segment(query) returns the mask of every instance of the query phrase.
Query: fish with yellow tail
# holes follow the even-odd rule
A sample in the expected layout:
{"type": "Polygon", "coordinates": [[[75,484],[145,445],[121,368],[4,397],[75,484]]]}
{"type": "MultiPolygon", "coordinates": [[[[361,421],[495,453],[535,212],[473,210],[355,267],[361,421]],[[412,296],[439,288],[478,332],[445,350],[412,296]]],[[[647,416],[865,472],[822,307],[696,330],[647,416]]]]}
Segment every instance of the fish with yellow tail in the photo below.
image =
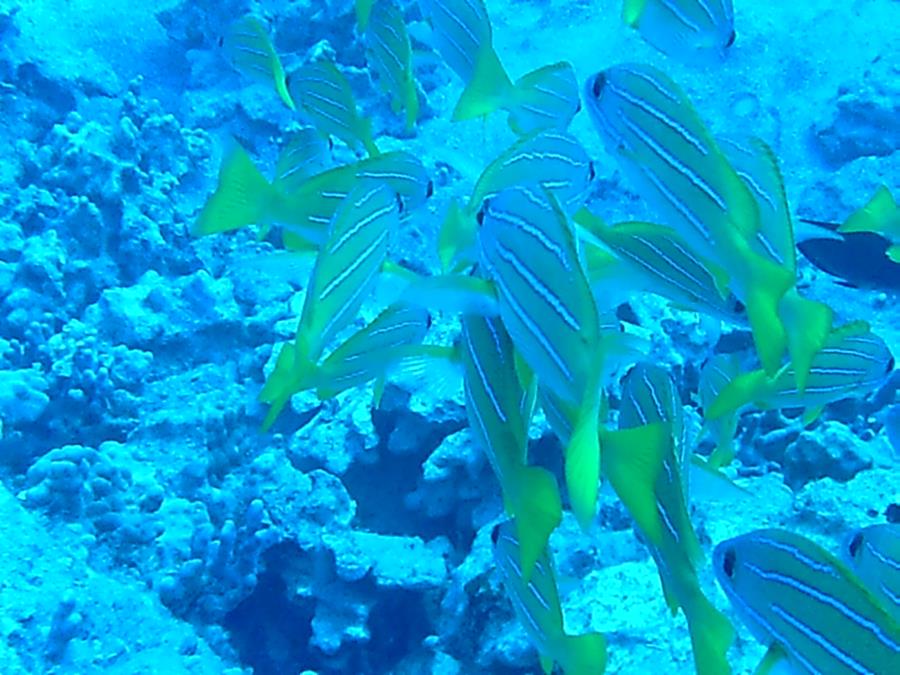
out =
{"type": "Polygon", "coordinates": [[[555,130],[544,130],[519,139],[487,165],[479,177],[465,206],[452,203],[439,233],[438,250],[443,270],[454,270],[467,267],[477,261],[476,235],[478,226],[476,216],[484,201],[504,189],[518,185],[539,185],[551,191],[568,214],[582,206],[595,178],[594,166],[580,142],[570,134],[555,130]]]}
{"type": "Polygon", "coordinates": [[[508,124],[515,133],[524,135],[548,128],[565,129],[580,107],[577,82],[572,65],[565,61],[536,68],[513,83],[493,47],[493,30],[484,0],[418,0],[422,13],[432,28],[432,43],[438,53],[463,82],[465,87],[453,111],[452,120],[459,121],[483,117],[501,109],[509,112],[508,124]]]}
{"type": "Polygon", "coordinates": [[[671,376],[662,367],[637,364],[622,381],[622,400],[619,417],[619,429],[628,429],[655,423],[664,425],[669,433],[663,458],[663,466],[653,486],[654,501],[662,526],[660,539],[655,543],[647,542],[658,570],[666,602],[673,614],[681,607],[687,620],[692,642],[696,672],[700,675],[727,675],[732,672],[727,659],[727,652],[734,638],[734,630],[727,618],[713,606],[701,589],[696,570],[704,558],[689,513],[688,485],[690,447],[686,441],[682,406],[671,376]]]}
{"type": "Polygon", "coordinates": [[[760,249],[761,213],[756,195],[733,167],[680,88],[664,74],[648,65],[622,64],[589,77],[585,90],[586,106],[599,134],[627,177],[663,218],[664,223],[677,231],[694,252],[729,271],[729,289],[745,305],[756,349],[765,371],[772,376],[781,367],[784,353],[789,349],[805,355],[797,361],[797,376],[802,387],[805,367],[830,325],[830,310],[792,296],[785,307],[783,300],[796,284],[796,271],[789,265],[781,264],[760,249]],[[787,333],[811,324],[816,339],[807,339],[787,333]]]}
{"type": "Polygon", "coordinates": [[[553,393],[569,411],[574,424],[565,452],[565,477],[573,511],[583,527],[588,527],[594,518],[600,471],[600,453],[598,426],[604,358],[602,351],[599,316],[578,252],[573,228],[555,200],[546,190],[538,186],[506,188],[484,203],[480,218],[479,242],[481,270],[496,286],[501,319],[522,359],[535,374],[541,386],[553,393]]]}
{"type": "Polygon", "coordinates": [[[762,409],[805,408],[804,421],[809,424],[817,417],[825,405],[845,398],[868,395],[881,385],[894,368],[895,360],[887,344],[862,321],[836,328],[826,340],[825,346],[813,357],[805,389],[798,389],[792,365],[788,364],[773,378],[769,378],[761,369],[738,375],[724,386],[704,412],[705,419],[714,422],[752,406],[762,409]]]}
{"type": "Polygon", "coordinates": [[[693,65],[712,65],[723,60],[727,50],[732,46],[736,38],[732,0],[624,0],[622,17],[626,25],[637,30],[646,42],[659,51],[675,59],[693,65]]]}
{"type": "Polygon", "coordinates": [[[260,19],[252,15],[247,15],[236,20],[230,27],[222,42],[225,51],[235,69],[247,77],[272,85],[283,103],[291,110],[296,110],[296,105],[288,90],[284,70],[280,59],[271,41],[266,28],[260,19]]]}
{"type": "Polygon", "coordinates": [[[344,142],[357,154],[366,153],[371,157],[380,154],[372,136],[371,120],[361,115],[349,83],[344,75],[333,61],[324,58],[312,61],[291,72],[287,79],[288,91],[305,117],[325,136],[333,136],[344,142]]]}
{"type": "Polygon", "coordinates": [[[315,372],[323,351],[340,331],[349,325],[374,287],[377,275],[383,267],[388,251],[388,243],[399,224],[399,205],[397,196],[386,184],[375,185],[362,183],[351,190],[333,216],[328,229],[328,235],[318,254],[307,289],[295,340],[284,344],[259,396],[260,401],[269,404],[270,408],[263,423],[263,431],[268,430],[293,395],[313,385],[315,372]]]}
{"type": "Polygon", "coordinates": [[[332,216],[352,189],[360,184],[386,184],[402,199],[405,215],[422,204],[433,193],[433,186],[426,170],[419,159],[404,151],[393,151],[327,170],[305,178],[294,169],[295,164],[309,161],[305,149],[298,152],[289,144],[279,160],[276,180],[270,183],[255,165],[245,149],[236,144],[223,159],[216,188],[205,204],[191,230],[195,237],[240,229],[257,223],[267,229],[273,223],[281,226],[286,247],[295,250],[317,250],[325,239],[332,216]]]}
{"type": "Polygon", "coordinates": [[[739,617],[750,631],[769,650],[755,673],[765,675],[786,661],[792,672],[814,675],[891,675],[900,671],[900,626],[885,610],[852,571],[832,554],[800,535],[781,529],[764,529],[747,533],[718,544],[714,551],[714,570],[719,583],[739,617]]]}
{"type": "Polygon", "coordinates": [[[502,489],[506,511],[514,520],[519,553],[518,569],[525,583],[529,582],[536,562],[544,552],[551,533],[561,521],[562,507],[556,480],[546,469],[527,465],[528,430],[534,406],[536,382],[533,377],[523,387],[516,365],[512,341],[499,319],[465,315],[462,321],[462,357],[466,410],[473,435],[486,454],[502,489]]]}
{"type": "Polygon", "coordinates": [[[534,563],[534,571],[527,580],[519,563],[521,559],[520,544],[516,534],[516,526],[511,520],[495,526],[491,533],[495,561],[506,592],[513,606],[515,613],[532,644],[538,651],[543,672],[548,675],[553,672],[554,664],[559,664],[565,675],[597,675],[604,672],[606,664],[606,640],[601,633],[589,633],[578,636],[569,635],[565,632],[561,603],[551,556],[546,546],[534,563]]]}
{"type": "Polygon", "coordinates": [[[367,60],[377,74],[380,87],[383,91],[391,96],[391,107],[394,114],[404,111],[406,131],[411,131],[417,119],[419,110],[418,92],[412,64],[412,49],[403,13],[393,0],[376,0],[370,11],[365,32],[367,60]]]}

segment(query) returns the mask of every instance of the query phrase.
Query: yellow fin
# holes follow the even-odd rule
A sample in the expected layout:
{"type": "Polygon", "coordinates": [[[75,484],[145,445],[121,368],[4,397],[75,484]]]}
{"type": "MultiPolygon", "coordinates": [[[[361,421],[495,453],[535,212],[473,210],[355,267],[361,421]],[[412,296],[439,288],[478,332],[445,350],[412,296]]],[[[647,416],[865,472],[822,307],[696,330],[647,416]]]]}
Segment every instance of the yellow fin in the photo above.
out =
{"type": "Polygon", "coordinates": [[[814,357],[820,351],[832,329],[833,315],[831,308],[820,302],[807,299],[797,293],[796,289],[790,289],[780,300],[778,310],[787,334],[788,348],[795,373],[798,391],[803,394],[814,357]]]}
{"type": "Polygon", "coordinates": [[[654,486],[663,466],[664,458],[671,440],[666,425],[657,423],[615,431],[601,431],[600,436],[603,447],[603,471],[650,545],[659,546],[662,539],[662,525],[656,505],[654,486]]]}
{"type": "Polygon", "coordinates": [[[235,230],[264,221],[274,194],[273,188],[253,163],[248,153],[238,143],[224,158],[220,168],[216,190],[207,201],[192,228],[191,233],[196,236],[235,230]]]}
{"type": "Polygon", "coordinates": [[[565,451],[565,473],[567,489],[573,512],[583,529],[588,529],[594,518],[599,487],[600,474],[601,450],[598,435],[598,413],[597,406],[585,405],[582,410],[565,451]]]}
{"type": "Polygon", "coordinates": [[[623,7],[622,17],[625,24],[631,27],[636,27],[644,10],[648,0],[624,0],[623,7]]]}
{"type": "Polygon", "coordinates": [[[605,637],[600,633],[589,633],[579,636],[566,636],[563,648],[565,656],[560,658],[565,675],[597,675],[604,672],[607,660],[607,647],[605,637]]]}
{"type": "Polygon", "coordinates": [[[455,107],[452,117],[452,122],[461,121],[485,116],[505,106],[512,90],[512,84],[492,46],[488,44],[483,46],[479,52],[475,69],[472,76],[455,107]]]}
{"type": "Polygon", "coordinates": [[[561,500],[555,477],[544,468],[524,466],[515,480],[519,481],[515,497],[510,499],[510,506],[515,518],[520,551],[522,576],[524,582],[528,584],[536,561],[545,549],[551,534],[561,521],[562,511],[561,500]]]}

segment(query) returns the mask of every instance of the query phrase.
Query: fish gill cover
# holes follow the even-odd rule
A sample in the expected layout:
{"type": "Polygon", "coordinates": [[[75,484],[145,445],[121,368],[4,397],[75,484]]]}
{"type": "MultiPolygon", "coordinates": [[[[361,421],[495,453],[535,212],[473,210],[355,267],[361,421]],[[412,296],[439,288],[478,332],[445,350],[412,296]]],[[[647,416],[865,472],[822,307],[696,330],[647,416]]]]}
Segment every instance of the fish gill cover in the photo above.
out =
{"type": "Polygon", "coordinates": [[[900,408],[897,390],[900,95],[896,40],[900,4],[887,0],[794,3],[702,0],[582,1],[380,0],[69,2],[0,0],[0,538],[0,672],[405,674],[410,673],[743,673],[784,665],[789,673],[900,673],[897,604],[900,408]]]}

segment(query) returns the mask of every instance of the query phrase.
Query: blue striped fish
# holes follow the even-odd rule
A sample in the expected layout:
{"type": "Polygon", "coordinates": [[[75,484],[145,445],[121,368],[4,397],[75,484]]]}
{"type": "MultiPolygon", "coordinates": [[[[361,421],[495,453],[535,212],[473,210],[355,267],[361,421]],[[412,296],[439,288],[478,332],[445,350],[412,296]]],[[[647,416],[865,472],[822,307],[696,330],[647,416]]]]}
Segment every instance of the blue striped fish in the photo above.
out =
{"type": "Polygon", "coordinates": [[[268,35],[266,28],[258,18],[252,15],[247,15],[233,22],[223,40],[223,46],[235,69],[244,75],[273,85],[282,102],[291,110],[295,110],[296,106],[287,88],[285,74],[281,61],[268,35]]]}
{"type": "Polygon", "coordinates": [[[703,313],[738,324],[745,322],[740,303],[728,290],[728,275],[724,269],[696,254],[675,231],[667,227],[650,223],[628,222],[608,226],[585,208],[575,214],[575,221],[582,226],[587,236],[582,237],[586,250],[599,242],[624,263],[624,271],[618,266],[610,266],[603,257],[585,253],[586,261],[594,260],[596,264],[588,262],[587,266],[593,288],[600,294],[608,287],[613,294],[627,284],[631,292],[644,291],[664,297],[680,308],[703,313]]]}
{"type": "Polygon", "coordinates": [[[570,134],[554,130],[545,130],[524,137],[513,144],[484,168],[464,208],[451,208],[442,226],[438,241],[439,255],[444,269],[454,269],[467,266],[473,262],[477,227],[476,216],[484,201],[506,188],[517,186],[541,186],[552,192],[567,213],[572,213],[583,205],[595,176],[593,164],[579,141],[570,134]]]}
{"type": "Polygon", "coordinates": [[[382,90],[391,95],[391,106],[394,113],[405,110],[405,121],[407,132],[412,129],[418,116],[419,106],[417,87],[412,66],[412,51],[403,13],[392,0],[376,0],[368,17],[368,26],[365,33],[367,49],[367,58],[377,74],[382,90]]]}
{"type": "Polygon", "coordinates": [[[880,605],[855,574],[831,554],[802,536],[784,530],[768,529],[751,532],[718,544],[714,552],[714,569],[719,582],[740,618],[758,640],[769,647],[769,653],[757,672],[765,672],[780,660],[786,659],[796,672],[814,675],[889,675],[900,672],[900,626],[880,605]]]}
{"type": "Polygon", "coordinates": [[[732,167],[680,88],[664,74],[650,66],[626,64],[609,68],[588,79],[585,92],[587,110],[610,153],[615,156],[628,179],[662,216],[665,224],[674,228],[697,254],[728,270],[730,274],[729,288],[746,307],[758,355],[767,373],[774,374],[780,366],[788,343],[786,330],[778,313],[780,299],[796,282],[795,274],[755,251],[750,243],[760,229],[759,210],[751,192],[732,167]]]}
{"type": "Polygon", "coordinates": [[[535,399],[533,380],[524,387],[514,361],[515,356],[511,339],[499,319],[468,315],[462,319],[462,358],[467,417],[474,437],[486,454],[502,489],[506,511],[514,519],[521,557],[518,567],[525,582],[529,580],[535,563],[545,549],[550,535],[561,520],[561,501],[555,478],[543,468],[527,466],[528,431],[535,399]]]}
{"type": "Polygon", "coordinates": [[[731,624],[706,598],[698,581],[697,568],[703,556],[688,510],[688,483],[690,448],[686,442],[683,409],[671,376],[661,367],[638,363],[623,379],[619,429],[631,429],[654,423],[664,424],[667,430],[666,448],[663,454],[662,468],[653,486],[654,504],[662,526],[660,539],[655,543],[645,537],[658,570],[666,602],[673,613],[682,607],[689,626],[697,674],[731,674],[726,654],[735,635],[731,624]]]}
{"type": "Polygon", "coordinates": [[[497,288],[501,318],[516,348],[541,383],[571,410],[573,433],[566,447],[565,470],[568,490],[574,513],[585,528],[592,521],[597,497],[600,461],[598,422],[604,357],[602,353],[598,311],[579,257],[573,229],[553,197],[541,188],[513,187],[501,191],[485,203],[480,216],[482,225],[479,232],[481,267],[497,288]]]}
{"type": "Polygon", "coordinates": [[[349,192],[330,222],[327,238],[318,254],[307,289],[295,340],[283,346],[273,369],[258,398],[271,406],[263,424],[264,431],[270,427],[293,394],[308,388],[323,351],[339,332],[349,325],[374,287],[376,276],[383,267],[388,251],[389,240],[398,227],[399,213],[397,195],[385,184],[361,183],[349,192]]]}
{"type": "Polygon", "coordinates": [[[522,76],[515,83],[511,99],[505,106],[509,113],[508,124],[517,135],[524,136],[545,129],[565,130],[581,107],[578,84],[573,66],[567,62],[559,62],[541,67],[522,76]]]}
{"type": "Polygon", "coordinates": [[[507,102],[513,86],[492,45],[492,29],[484,0],[418,0],[423,15],[432,27],[434,46],[446,63],[464,82],[465,88],[454,109],[453,120],[458,121],[483,116],[503,107],[507,102]]]}
{"type": "Polygon", "coordinates": [[[324,171],[302,180],[290,166],[297,158],[290,158],[279,166],[280,180],[269,183],[242,147],[236,146],[223,160],[216,189],[204,206],[191,232],[198,236],[239,229],[254,224],[281,224],[286,247],[295,250],[317,249],[325,239],[332,217],[349,192],[361,183],[377,184],[385,183],[400,197],[405,215],[423,204],[433,191],[433,185],[423,164],[417,157],[404,151],[390,152],[324,171]]]}
{"type": "MultiPolygon", "coordinates": [[[[796,276],[796,252],[794,232],[782,176],[774,153],[766,143],[755,137],[731,137],[719,138],[720,146],[734,169],[753,197],[759,213],[759,230],[747,243],[755,253],[796,276]]],[[[788,350],[794,367],[798,388],[802,391],[805,386],[812,359],[823,346],[833,324],[833,312],[826,304],[802,297],[793,286],[779,300],[777,312],[786,332],[788,350]]]]}
{"type": "Polygon", "coordinates": [[[428,313],[425,309],[404,304],[395,304],[389,306],[368,324],[349,337],[333,350],[328,355],[315,370],[314,385],[321,400],[331,398],[348,389],[366,384],[374,380],[381,380],[393,370],[401,365],[404,359],[417,356],[421,351],[421,343],[428,329],[430,322],[428,313]]]}
{"type": "Polygon", "coordinates": [[[844,553],[849,563],[869,589],[881,599],[886,610],[894,617],[895,621],[900,622],[900,524],[886,523],[863,528],[852,534],[847,542],[844,553]]]}
{"type": "Polygon", "coordinates": [[[521,558],[515,527],[510,520],[493,527],[491,534],[496,565],[517,617],[532,644],[538,650],[543,671],[548,674],[552,672],[554,663],[558,663],[566,675],[595,675],[604,671],[606,662],[606,640],[601,633],[590,633],[579,636],[567,635],[564,628],[563,615],[552,560],[546,547],[534,563],[534,571],[529,580],[525,580],[519,562],[521,558]]]}
{"type": "Polygon", "coordinates": [[[705,411],[705,419],[714,421],[752,404],[761,409],[806,408],[804,419],[808,422],[814,420],[823,406],[848,397],[863,396],[874,391],[894,369],[894,359],[887,345],[861,321],[837,329],[826,339],[825,346],[813,357],[805,389],[799,390],[792,365],[785,366],[775,378],[768,378],[761,369],[737,376],[723,388],[705,411]]]}
{"type": "Polygon", "coordinates": [[[334,136],[348,145],[356,153],[366,152],[370,156],[378,155],[379,151],[372,138],[371,123],[369,119],[361,116],[348,81],[335,64],[326,58],[305,64],[288,76],[288,90],[300,109],[315,127],[324,135],[334,136]]]}
{"type": "Polygon", "coordinates": [[[638,30],[644,40],[661,52],[671,57],[692,65],[709,65],[722,60],[726,51],[735,41],[733,0],[623,0],[623,19],[627,25],[638,30]]]}

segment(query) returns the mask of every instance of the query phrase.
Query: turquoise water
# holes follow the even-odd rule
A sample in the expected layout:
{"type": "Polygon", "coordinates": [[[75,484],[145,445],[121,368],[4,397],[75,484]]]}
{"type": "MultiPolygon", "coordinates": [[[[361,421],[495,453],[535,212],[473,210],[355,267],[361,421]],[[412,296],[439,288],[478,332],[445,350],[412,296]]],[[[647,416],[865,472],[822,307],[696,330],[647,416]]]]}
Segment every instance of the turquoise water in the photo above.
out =
{"type": "MultiPolygon", "coordinates": [[[[269,432],[259,431],[269,407],[258,398],[283,346],[295,337],[315,256],[279,257],[280,229],[261,233],[261,221],[233,232],[195,236],[198,219],[237,143],[270,180],[282,149],[310,119],[281,101],[272,80],[236,66],[225,38],[248,11],[259,17],[288,76],[313,58],[330,57],[344,75],[380,151],[406,150],[420,161],[432,186],[420,205],[406,201],[388,255],[422,275],[440,273],[437,241],[450,203],[467,200],[484,167],[517,140],[504,109],[457,123],[450,120],[465,83],[438,53],[417,1],[396,0],[411,37],[418,117],[410,130],[382,90],[350,0],[188,2],[153,0],[136,7],[90,0],[0,1],[0,145],[0,538],[0,672],[234,673],[537,673],[542,666],[496,571],[490,534],[504,516],[500,485],[470,426],[458,363],[439,359],[391,373],[376,407],[371,383],[320,399],[312,388],[294,395],[269,432]]],[[[897,196],[900,155],[899,3],[889,0],[791,3],[735,1],[735,39],[723,58],[691,64],[685,52],[663,55],[622,22],[620,1],[488,1],[494,50],[512,81],[548,63],[571,63],[583,105],[567,128],[591,159],[592,177],[581,202],[608,223],[662,218],[600,137],[585,108],[583,86],[593,74],[624,62],[652,65],[679,85],[712,135],[753,134],[777,157],[799,247],[796,289],[833,310],[835,326],[861,320],[896,353],[900,340],[897,265],[886,260],[887,240],[874,234],[842,238],[806,220],[840,224],[885,184],[897,196]]],[[[706,557],[696,572],[704,593],[734,624],[738,635],[728,655],[735,673],[752,672],[765,650],[734,616],[709,563],[714,544],[757,528],[780,526],[834,551],[858,527],[899,519],[897,376],[892,370],[863,392],[829,405],[807,426],[797,412],[748,408],[735,427],[736,460],[722,470],[742,491],[694,482],[690,517],[706,557]]],[[[582,529],[569,509],[561,441],[540,409],[528,428],[530,463],[548,469],[559,485],[565,511],[549,542],[568,634],[604,633],[608,673],[694,673],[688,624],[666,608],[653,558],[622,503],[604,481],[592,525],[582,529]]],[[[744,371],[759,367],[748,326],[697,313],[640,289],[613,308],[640,340],[640,351],[602,380],[615,421],[624,373],[637,360],[661,365],[673,376],[693,451],[707,458],[716,443],[705,433],[698,390],[702,364],[715,353],[736,353],[744,371]]],[[[426,343],[457,345],[461,319],[438,295],[425,295],[430,315],[426,343]]],[[[334,135],[310,174],[365,157],[334,135]]],[[[347,329],[371,322],[392,290],[372,289],[347,329]]]]}

